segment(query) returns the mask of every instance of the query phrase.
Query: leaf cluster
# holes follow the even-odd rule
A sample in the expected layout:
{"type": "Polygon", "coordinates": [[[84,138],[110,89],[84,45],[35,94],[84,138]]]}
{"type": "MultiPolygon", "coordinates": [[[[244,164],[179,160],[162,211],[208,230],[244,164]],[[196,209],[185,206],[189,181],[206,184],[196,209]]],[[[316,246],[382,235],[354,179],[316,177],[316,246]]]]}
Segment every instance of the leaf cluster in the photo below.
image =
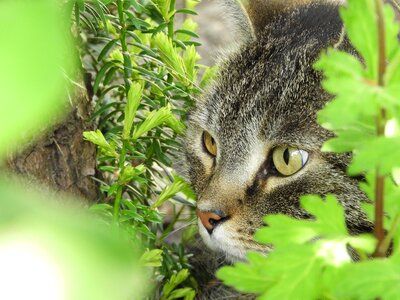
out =
{"type": "Polygon", "coordinates": [[[175,174],[172,168],[172,159],[178,160],[181,147],[179,139],[185,128],[183,121],[196,96],[213,74],[206,67],[198,64],[199,56],[196,51],[197,25],[189,16],[195,14],[196,1],[188,1],[185,8],[177,9],[174,0],[135,1],[121,0],[69,0],[75,28],[79,33],[82,63],[86,72],[91,74],[95,110],[90,121],[97,121],[98,130],[84,133],[84,139],[98,146],[98,168],[103,175],[97,179],[104,196],[102,202],[90,208],[104,217],[105,221],[125,227],[131,234],[133,247],[139,240],[143,249],[142,263],[149,268],[149,277],[155,289],[153,297],[165,299],[194,299],[196,284],[188,271],[187,255],[182,244],[170,245],[164,241],[174,232],[175,224],[182,222],[191,222],[194,216],[190,207],[194,207],[194,195],[187,183],[175,174]],[[178,14],[185,16],[185,21],[177,28],[175,18],[178,14]],[[164,221],[163,209],[173,210],[168,222],[164,221]],[[205,71],[201,80],[198,72],[200,68],[205,71]]]}

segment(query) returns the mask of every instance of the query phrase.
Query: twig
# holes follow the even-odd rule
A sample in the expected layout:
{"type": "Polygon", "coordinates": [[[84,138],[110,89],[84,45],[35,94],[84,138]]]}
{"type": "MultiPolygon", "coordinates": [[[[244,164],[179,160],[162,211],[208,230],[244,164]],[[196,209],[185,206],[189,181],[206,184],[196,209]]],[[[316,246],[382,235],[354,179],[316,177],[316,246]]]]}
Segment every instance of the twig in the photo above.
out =
{"type": "MultiPolygon", "coordinates": [[[[384,210],[384,184],[385,176],[380,175],[378,166],[376,169],[375,188],[375,223],[374,234],[378,241],[378,245],[374,254],[375,257],[384,257],[386,253],[382,253],[380,250],[384,241],[385,237],[383,222],[384,210]]],[[[378,85],[382,87],[384,86],[384,76],[386,68],[385,47],[386,49],[385,40],[385,32],[382,0],[375,0],[377,18],[378,38],[378,85]]],[[[381,108],[377,120],[377,136],[383,136],[386,122],[386,112],[384,108],[381,108]]]]}

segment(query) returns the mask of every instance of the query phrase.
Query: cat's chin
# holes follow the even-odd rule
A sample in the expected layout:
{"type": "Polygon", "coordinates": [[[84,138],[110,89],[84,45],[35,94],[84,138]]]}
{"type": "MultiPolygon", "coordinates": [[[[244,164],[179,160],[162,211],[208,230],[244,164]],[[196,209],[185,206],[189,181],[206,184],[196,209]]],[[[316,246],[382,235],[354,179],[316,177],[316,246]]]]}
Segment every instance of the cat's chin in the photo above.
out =
{"type": "Polygon", "coordinates": [[[223,226],[219,226],[215,228],[211,236],[204,227],[199,223],[199,232],[203,240],[208,247],[217,253],[214,255],[225,255],[225,260],[229,263],[234,263],[240,261],[247,261],[246,255],[248,251],[257,251],[265,253],[270,250],[266,247],[262,247],[258,245],[253,245],[250,248],[249,245],[241,245],[239,241],[233,237],[228,230],[225,230],[223,226]]]}

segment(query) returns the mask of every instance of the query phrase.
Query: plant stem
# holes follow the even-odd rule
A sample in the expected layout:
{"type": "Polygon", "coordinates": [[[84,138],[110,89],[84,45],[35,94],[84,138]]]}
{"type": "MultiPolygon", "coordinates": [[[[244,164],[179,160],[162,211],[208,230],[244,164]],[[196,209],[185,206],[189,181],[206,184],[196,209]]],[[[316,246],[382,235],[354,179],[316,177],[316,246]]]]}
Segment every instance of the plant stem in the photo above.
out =
{"type": "Polygon", "coordinates": [[[377,249],[377,252],[386,254],[390,246],[392,239],[400,224],[400,214],[397,214],[394,220],[388,233],[381,244],[379,249],[377,249]]]}
{"type": "Polygon", "coordinates": [[[118,14],[119,20],[121,26],[119,39],[120,39],[123,57],[124,63],[124,75],[125,89],[125,93],[127,96],[129,91],[130,85],[130,71],[129,66],[131,66],[130,58],[127,45],[126,38],[126,26],[125,21],[123,4],[123,0],[118,0],[117,3],[118,14]]]}
{"type": "MultiPolygon", "coordinates": [[[[168,36],[172,41],[174,34],[174,14],[170,19],[168,23],[168,36]]],[[[170,4],[169,13],[171,13],[175,8],[175,6],[176,0],[171,0],[170,4]]]]}
{"type": "Polygon", "coordinates": [[[120,203],[121,203],[123,187],[122,185],[119,185],[117,191],[116,196],[114,202],[114,212],[113,216],[115,224],[116,223],[118,223],[119,219],[120,203]]]}
{"type": "MultiPolygon", "coordinates": [[[[377,257],[383,257],[387,254],[381,251],[385,236],[383,223],[384,211],[384,184],[385,176],[380,175],[379,168],[376,168],[375,189],[375,221],[374,234],[378,241],[377,247],[374,256],[377,257]]],[[[384,76],[386,68],[385,46],[385,34],[383,10],[383,4],[381,0],[375,0],[377,18],[378,40],[378,85],[382,88],[384,85],[384,76]]],[[[383,136],[386,122],[386,112],[384,108],[381,108],[377,119],[377,136],[383,136]]]]}

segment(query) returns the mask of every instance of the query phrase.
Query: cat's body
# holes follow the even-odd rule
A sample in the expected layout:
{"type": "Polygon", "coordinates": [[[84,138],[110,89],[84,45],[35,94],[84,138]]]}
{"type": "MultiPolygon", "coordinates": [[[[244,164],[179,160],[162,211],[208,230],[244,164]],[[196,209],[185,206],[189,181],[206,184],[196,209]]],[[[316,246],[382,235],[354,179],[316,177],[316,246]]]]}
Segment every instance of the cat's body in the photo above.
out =
{"type": "MultiPolygon", "coordinates": [[[[345,35],[338,11],[338,3],[325,1],[281,1],[255,0],[248,3],[247,14],[238,10],[234,11],[234,15],[241,23],[241,30],[247,36],[238,50],[228,56],[220,66],[220,72],[215,82],[198,102],[189,116],[186,144],[186,157],[188,165],[188,176],[198,196],[199,232],[207,246],[216,252],[198,260],[204,268],[198,272],[213,271],[218,256],[230,261],[244,260],[247,250],[269,251],[268,247],[262,246],[252,240],[255,230],[263,226],[262,217],[268,214],[284,213],[300,219],[309,217],[299,207],[299,196],[306,194],[336,194],[345,208],[347,224],[351,232],[371,231],[371,226],[360,209],[360,203],[367,198],[359,189],[357,180],[346,175],[346,170],[350,157],[349,153],[341,155],[321,152],[320,147],[332,134],[316,123],[316,112],[332,98],[320,87],[322,76],[311,67],[323,50],[329,47],[336,47],[355,54],[345,35]]],[[[210,294],[205,299],[221,299],[221,290],[209,288],[210,294]]]]}

